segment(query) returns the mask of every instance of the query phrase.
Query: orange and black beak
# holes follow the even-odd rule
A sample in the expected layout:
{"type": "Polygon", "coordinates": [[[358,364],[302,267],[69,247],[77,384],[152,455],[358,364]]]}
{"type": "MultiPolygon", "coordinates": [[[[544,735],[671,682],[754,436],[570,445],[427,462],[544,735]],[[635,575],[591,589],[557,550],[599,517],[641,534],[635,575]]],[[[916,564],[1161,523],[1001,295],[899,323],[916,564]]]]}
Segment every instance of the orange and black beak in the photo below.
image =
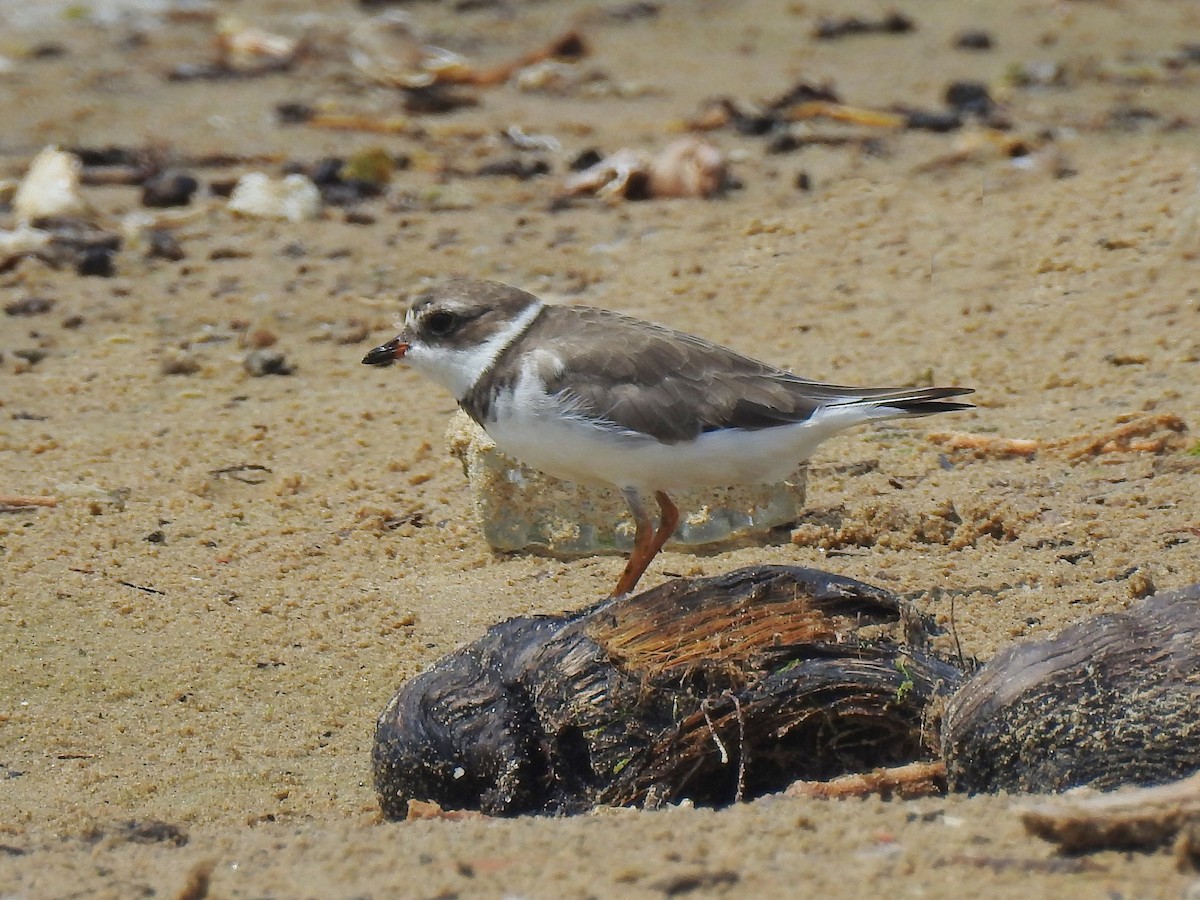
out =
{"type": "Polygon", "coordinates": [[[362,364],[385,367],[390,365],[397,360],[403,358],[410,346],[398,337],[371,350],[362,360],[362,364]]]}

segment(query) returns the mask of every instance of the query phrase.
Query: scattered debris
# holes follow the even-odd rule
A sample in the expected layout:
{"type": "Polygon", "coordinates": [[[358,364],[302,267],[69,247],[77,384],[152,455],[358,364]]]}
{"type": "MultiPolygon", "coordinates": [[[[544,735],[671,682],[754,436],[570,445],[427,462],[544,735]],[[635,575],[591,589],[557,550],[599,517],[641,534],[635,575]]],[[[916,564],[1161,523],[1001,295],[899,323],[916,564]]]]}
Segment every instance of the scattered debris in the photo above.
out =
{"type": "Polygon", "coordinates": [[[830,40],[865,34],[905,34],[914,31],[916,27],[912,20],[900,12],[892,11],[879,20],[868,20],[851,15],[836,19],[828,18],[821,19],[813,29],[812,36],[818,40],[830,40]]]}
{"type": "Polygon", "coordinates": [[[14,266],[23,258],[34,255],[48,247],[53,237],[47,230],[33,228],[26,225],[20,225],[15,230],[7,231],[0,230],[0,272],[6,271],[14,266]]]}
{"type": "Polygon", "coordinates": [[[404,157],[397,158],[380,147],[369,147],[346,159],[338,157],[327,157],[310,166],[291,165],[285,169],[290,174],[300,174],[308,176],[319,190],[324,203],[334,206],[348,206],[369,198],[382,196],[394,172],[408,165],[408,159],[404,157]]]}
{"type": "Polygon", "coordinates": [[[931,442],[942,446],[947,452],[968,455],[977,459],[1020,457],[1030,458],[1041,452],[1071,460],[1118,452],[1135,452],[1160,453],[1181,448],[1188,429],[1183,419],[1173,414],[1163,413],[1148,416],[1130,415],[1119,417],[1117,427],[1095,434],[1086,434],[1055,440],[1002,438],[994,435],[963,432],[936,432],[927,436],[931,442]]]}
{"type": "Polygon", "coordinates": [[[223,17],[218,20],[216,28],[217,64],[229,71],[241,75],[255,75],[284,70],[291,67],[301,46],[297,40],[254,27],[234,17],[223,17]]]}
{"type": "Polygon", "coordinates": [[[462,821],[486,818],[484,814],[476,810],[445,810],[436,802],[413,799],[409,799],[407,807],[407,811],[404,818],[407,822],[437,819],[451,821],[462,821]]]}
{"type": "Polygon", "coordinates": [[[547,60],[574,61],[582,58],[590,52],[579,31],[571,30],[509,62],[489,68],[476,67],[460,54],[422,42],[406,18],[381,16],[354,30],[350,36],[352,61],[372,81],[411,91],[421,91],[438,86],[461,85],[488,87],[502,84],[519,71],[547,60]]]}
{"type": "Polygon", "coordinates": [[[675,141],[654,157],[631,149],[621,149],[584,170],[568,177],[564,185],[567,196],[593,194],[610,199],[641,200],[645,199],[695,197],[710,198],[718,195],[736,184],[729,175],[726,157],[713,145],[693,136],[688,136],[675,141]]]}
{"type": "Polygon", "coordinates": [[[215,55],[211,62],[187,63],[176,66],[168,72],[167,78],[172,81],[183,81],[240,77],[253,77],[287,70],[294,64],[301,49],[301,43],[295,39],[256,28],[232,16],[224,16],[217,20],[214,39],[215,55]]]}
{"type": "Polygon", "coordinates": [[[252,172],[244,175],[237,181],[229,200],[228,207],[232,212],[250,217],[286,220],[296,222],[314,219],[320,216],[322,204],[320,191],[309,177],[294,173],[275,180],[264,173],[252,172]]]}
{"type": "Polygon", "coordinates": [[[915,762],[900,766],[841,776],[827,781],[796,781],[783,792],[789,797],[810,797],[820,799],[833,799],[858,798],[876,795],[886,799],[911,799],[945,794],[946,788],[946,770],[943,762],[915,762]]]}
{"type": "Polygon", "coordinates": [[[262,464],[243,464],[210,470],[208,474],[214,478],[227,478],[247,484],[256,485],[264,483],[268,480],[265,475],[273,474],[273,470],[262,464]]]}
{"type": "Polygon", "coordinates": [[[298,125],[303,124],[311,127],[342,131],[357,131],[381,134],[403,134],[413,130],[412,120],[404,116],[378,117],[360,113],[345,113],[318,111],[315,107],[299,102],[290,101],[279,104],[276,108],[276,116],[281,125],[298,125]]]}
{"type": "Polygon", "coordinates": [[[53,496],[23,495],[0,494],[0,509],[8,510],[23,509],[33,507],[55,508],[59,500],[53,496]]]}
{"type": "Polygon", "coordinates": [[[550,164],[545,160],[538,158],[529,159],[518,156],[514,156],[481,164],[473,173],[478,177],[510,177],[523,181],[548,174],[552,171],[550,164]]]}

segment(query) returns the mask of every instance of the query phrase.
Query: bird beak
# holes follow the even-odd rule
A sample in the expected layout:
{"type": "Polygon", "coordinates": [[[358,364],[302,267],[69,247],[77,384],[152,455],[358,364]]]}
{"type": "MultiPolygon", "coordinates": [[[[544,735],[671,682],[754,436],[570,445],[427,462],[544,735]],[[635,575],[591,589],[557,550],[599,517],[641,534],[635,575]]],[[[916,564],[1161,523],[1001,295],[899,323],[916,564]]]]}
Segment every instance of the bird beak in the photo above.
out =
{"type": "Polygon", "coordinates": [[[409,348],[409,344],[401,341],[398,337],[373,349],[363,358],[362,364],[385,367],[404,357],[409,348]]]}

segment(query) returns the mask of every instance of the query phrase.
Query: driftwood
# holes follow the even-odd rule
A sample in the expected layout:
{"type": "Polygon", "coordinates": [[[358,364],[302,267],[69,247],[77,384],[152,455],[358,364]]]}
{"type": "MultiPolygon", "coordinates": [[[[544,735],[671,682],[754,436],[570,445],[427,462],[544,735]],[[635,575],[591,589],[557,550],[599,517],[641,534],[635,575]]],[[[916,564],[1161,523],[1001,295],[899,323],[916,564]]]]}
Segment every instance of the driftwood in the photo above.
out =
{"type": "MultiPolygon", "coordinates": [[[[872,792],[898,796],[941,786],[943,767],[950,791],[1051,792],[1086,784],[1100,789],[1171,782],[1200,769],[1200,585],[1143,600],[1125,613],[1093,617],[1050,638],[1008,647],[966,682],[959,668],[928,649],[929,623],[884,589],[809,569],[758,566],[710,579],[672,581],[637,596],[610,600],[574,616],[511,619],[403,686],[379,719],[373,755],[375,782],[385,816],[403,819],[411,800],[432,802],[447,810],[479,810],[492,815],[582,811],[598,804],[645,805],[684,799],[716,806],[792,787],[791,794],[842,796],[872,792]],[[931,763],[909,769],[871,772],[915,762],[931,763]],[[815,785],[851,773],[859,777],[815,785]]],[[[1200,827],[1187,817],[1192,850],[1200,843],[1200,827]]]]}
{"type": "Polygon", "coordinates": [[[961,682],[960,671],[924,648],[928,625],[885,590],[813,570],[788,567],[755,567],[708,579],[672,581],[637,596],[610,600],[578,615],[511,619],[404,685],[379,718],[373,755],[375,782],[385,816],[403,819],[410,800],[434,801],[447,809],[478,809],[494,815],[582,811],[598,804],[641,805],[686,799],[715,806],[780,790],[799,778],[821,779],[935,756],[937,731],[931,718],[934,701],[961,682]]]}
{"type": "Polygon", "coordinates": [[[1105,849],[1144,850],[1157,848],[1172,841],[1178,842],[1182,862],[1200,861],[1200,773],[1184,780],[1150,788],[1128,788],[1104,794],[1085,792],[1079,796],[1068,795],[1027,807],[1022,811],[1022,821],[1030,832],[1058,844],[1069,853],[1105,849]]]}
{"type": "Polygon", "coordinates": [[[1098,616],[1070,627],[1051,639],[1026,642],[1004,649],[957,693],[947,708],[943,726],[943,750],[951,790],[973,792],[1054,792],[1085,784],[1102,790],[1128,784],[1151,785],[1175,780],[1200,769],[1200,585],[1142,600],[1124,613],[1098,616]]]}

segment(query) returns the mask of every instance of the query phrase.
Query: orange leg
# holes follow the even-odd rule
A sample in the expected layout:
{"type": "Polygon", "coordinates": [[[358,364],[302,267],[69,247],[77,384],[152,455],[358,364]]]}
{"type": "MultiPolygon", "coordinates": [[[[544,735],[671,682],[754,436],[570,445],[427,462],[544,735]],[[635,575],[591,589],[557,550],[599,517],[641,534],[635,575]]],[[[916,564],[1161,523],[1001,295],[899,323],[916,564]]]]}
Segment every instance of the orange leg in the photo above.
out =
{"type": "Polygon", "coordinates": [[[623,493],[633,516],[636,526],[634,547],[626,566],[611,596],[621,596],[631,592],[648,566],[674,532],[679,520],[679,513],[677,508],[666,494],[660,491],[655,492],[661,515],[656,531],[640,494],[633,489],[625,489],[623,493]]]}

